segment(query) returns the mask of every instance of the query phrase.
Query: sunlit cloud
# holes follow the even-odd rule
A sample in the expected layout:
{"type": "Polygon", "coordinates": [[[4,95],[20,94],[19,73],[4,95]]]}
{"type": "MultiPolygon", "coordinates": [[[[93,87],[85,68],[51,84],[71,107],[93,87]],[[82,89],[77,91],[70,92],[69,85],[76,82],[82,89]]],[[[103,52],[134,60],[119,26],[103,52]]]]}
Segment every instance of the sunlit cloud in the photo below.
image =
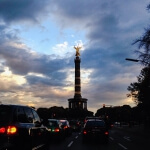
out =
{"type": "Polygon", "coordinates": [[[26,83],[26,81],[24,77],[25,76],[22,76],[16,75],[11,72],[8,67],[5,67],[4,70],[4,72],[0,74],[1,78],[1,82],[5,80],[5,82],[7,82],[18,85],[21,85],[26,83]]]}

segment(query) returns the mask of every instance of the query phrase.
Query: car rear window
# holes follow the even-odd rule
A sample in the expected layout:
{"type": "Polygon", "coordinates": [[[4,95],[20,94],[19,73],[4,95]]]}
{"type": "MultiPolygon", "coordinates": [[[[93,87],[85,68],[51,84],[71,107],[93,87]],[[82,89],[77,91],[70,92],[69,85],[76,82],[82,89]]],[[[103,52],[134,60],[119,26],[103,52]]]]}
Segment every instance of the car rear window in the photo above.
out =
{"type": "Polygon", "coordinates": [[[77,121],[71,121],[69,122],[70,124],[71,125],[77,124],[77,121]]]}
{"type": "Polygon", "coordinates": [[[87,127],[98,126],[104,127],[105,125],[106,124],[102,121],[87,121],[86,125],[87,127]]]}
{"type": "Polygon", "coordinates": [[[51,127],[55,126],[59,126],[58,125],[57,121],[49,121],[49,126],[51,127]]]}
{"type": "Polygon", "coordinates": [[[8,123],[10,120],[12,110],[11,107],[7,106],[0,105],[0,123],[8,123]]]}

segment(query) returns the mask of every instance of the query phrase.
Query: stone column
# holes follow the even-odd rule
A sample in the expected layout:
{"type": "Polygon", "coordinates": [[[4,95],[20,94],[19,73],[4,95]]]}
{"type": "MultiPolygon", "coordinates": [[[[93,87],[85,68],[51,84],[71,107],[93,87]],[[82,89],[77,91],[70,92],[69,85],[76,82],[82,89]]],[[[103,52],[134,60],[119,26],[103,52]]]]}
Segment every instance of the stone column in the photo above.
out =
{"type": "Polygon", "coordinates": [[[75,92],[74,97],[77,98],[81,98],[81,90],[80,77],[80,59],[81,58],[77,57],[75,59],[75,92]]]}

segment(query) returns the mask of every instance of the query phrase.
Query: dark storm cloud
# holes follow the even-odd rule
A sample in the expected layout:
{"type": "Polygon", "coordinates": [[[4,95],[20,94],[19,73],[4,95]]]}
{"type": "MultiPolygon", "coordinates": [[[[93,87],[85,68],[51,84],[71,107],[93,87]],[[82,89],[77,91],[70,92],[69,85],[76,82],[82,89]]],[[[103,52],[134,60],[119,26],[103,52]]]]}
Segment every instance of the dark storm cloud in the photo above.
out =
{"type": "MultiPolygon", "coordinates": [[[[0,23],[0,44],[1,42],[0,49],[0,57],[2,61],[0,63],[2,67],[7,66],[12,72],[12,73],[25,76],[25,77],[30,85],[33,84],[41,84],[57,86],[63,86],[63,80],[67,79],[66,78],[66,72],[63,72],[59,71],[64,69],[67,65],[64,59],[54,59],[53,56],[47,55],[40,55],[32,51],[27,47],[24,47],[20,48],[20,45],[24,45],[21,41],[19,34],[20,31],[16,29],[12,30],[10,26],[9,27],[10,23],[14,23],[16,24],[20,22],[24,23],[29,22],[36,22],[40,23],[40,19],[42,19],[47,16],[47,10],[46,12],[47,3],[51,2],[46,0],[41,1],[29,0],[6,0],[4,1],[0,1],[0,19],[2,23],[1,25],[0,23]],[[35,75],[28,75],[29,73],[42,74],[44,75],[44,77],[40,77],[35,75]],[[18,45],[19,47],[15,46],[18,45]]],[[[1,66],[1,68],[1,72],[3,72],[4,71],[1,66]]]]}
{"type": "Polygon", "coordinates": [[[32,73],[37,73],[44,74],[53,78],[57,78],[58,80],[64,78],[65,78],[65,73],[57,73],[57,71],[62,70],[66,65],[65,66],[66,62],[65,63],[64,59],[51,59],[51,56],[45,55],[39,55],[35,53],[31,53],[33,52],[28,50],[22,49],[18,49],[13,47],[9,47],[6,49],[1,49],[0,51],[0,55],[5,61],[5,65],[10,67],[11,71],[16,74],[21,75],[26,75],[31,72],[32,73]]]}
{"type": "Polygon", "coordinates": [[[3,47],[3,49],[9,45],[5,44],[8,42],[15,42],[19,43],[18,32],[20,32],[16,29],[17,30],[10,30],[12,29],[8,26],[4,24],[2,26],[0,23],[0,44],[1,50],[3,47]]]}
{"type": "Polygon", "coordinates": [[[0,2],[0,17],[4,22],[9,23],[13,22],[14,24],[17,21],[24,21],[22,22],[28,21],[35,22],[39,22],[39,20],[37,16],[40,14],[44,16],[42,17],[46,16],[45,6],[46,6],[48,1],[46,0],[39,1],[35,0],[3,0],[1,1],[0,2]]]}
{"type": "Polygon", "coordinates": [[[55,20],[56,22],[56,19],[60,26],[66,27],[71,26],[78,30],[81,29],[86,31],[87,38],[88,38],[90,42],[99,42],[99,44],[103,44],[103,46],[112,45],[119,42],[129,42],[131,43],[135,36],[134,35],[137,30],[142,31],[141,24],[144,25],[144,19],[139,16],[143,15],[146,11],[146,5],[148,4],[148,0],[144,5],[140,0],[139,1],[133,0],[134,1],[127,0],[129,1],[111,0],[107,1],[103,0],[99,1],[100,0],[88,0],[90,1],[82,0],[83,1],[66,0],[64,1],[58,0],[53,2],[54,7],[51,12],[54,13],[55,20]]]}
{"type": "Polygon", "coordinates": [[[109,44],[110,45],[112,43],[116,42],[117,38],[118,40],[119,31],[120,33],[118,26],[117,28],[118,24],[118,21],[116,17],[110,14],[108,15],[102,17],[104,18],[98,18],[94,20],[93,21],[90,25],[87,26],[89,27],[87,27],[89,31],[87,35],[87,36],[90,40],[91,38],[93,42],[97,41],[97,40],[101,43],[105,44],[105,45],[109,44]]]}
{"type": "Polygon", "coordinates": [[[50,86],[64,86],[63,82],[64,84],[63,80],[66,79],[66,73],[62,72],[61,73],[59,72],[60,73],[56,72],[52,72],[54,73],[49,73],[49,76],[45,77],[42,77],[34,75],[27,75],[26,78],[29,84],[42,84],[50,86]]]}
{"type": "MultiPolygon", "coordinates": [[[[125,57],[131,49],[128,49],[128,47],[122,47],[118,45],[118,46],[106,48],[102,48],[101,45],[94,47],[86,49],[87,50],[82,52],[81,57],[83,64],[82,62],[82,67],[87,68],[96,68],[101,71],[102,71],[104,75],[107,72],[105,71],[109,71],[113,69],[114,71],[114,72],[118,73],[113,66],[112,68],[114,62],[119,65],[122,65],[120,64],[125,63],[125,57]],[[109,70],[107,69],[105,68],[109,68],[109,70]],[[96,60],[98,61],[95,61],[96,60]]],[[[112,71],[111,73],[113,73],[112,71]]]]}
{"type": "Polygon", "coordinates": [[[53,5],[54,5],[53,11],[57,11],[56,12],[57,14],[55,15],[61,15],[67,18],[78,19],[87,19],[90,15],[93,16],[93,14],[97,13],[98,12],[94,11],[102,8],[98,0],[94,1],[88,0],[90,1],[84,0],[80,1],[68,0],[63,1],[61,0],[56,0],[58,1],[53,1],[53,5]],[[59,9],[59,12],[57,12],[58,11],[59,9]]]}
{"type": "Polygon", "coordinates": [[[118,63],[126,64],[125,59],[128,55],[132,55],[134,47],[131,47],[131,44],[136,37],[137,31],[141,32],[142,30],[140,21],[136,23],[133,22],[133,18],[137,21],[139,16],[144,12],[144,8],[146,8],[146,3],[143,8],[139,8],[139,10],[136,9],[136,5],[139,6],[139,4],[137,5],[136,1],[132,1],[124,2],[110,0],[108,1],[101,1],[97,0],[91,1],[81,1],[75,2],[71,0],[61,1],[55,1],[55,15],[57,22],[64,27],[68,27],[68,25],[72,25],[74,27],[78,30],[80,28],[85,30],[88,41],[89,39],[88,47],[82,56],[84,60],[88,59],[88,63],[87,61],[84,66],[88,67],[90,66],[95,68],[99,68],[100,66],[104,66],[104,61],[108,68],[109,66],[108,64],[115,62],[118,63]],[[128,10],[128,12],[125,11],[128,10]],[[94,61],[97,60],[97,62],[94,61]]]}
{"type": "Polygon", "coordinates": [[[1,29],[0,32],[0,56],[1,62],[0,60],[1,67],[0,71],[2,72],[4,71],[3,67],[5,66],[9,67],[12,72],[13,73],[26,76],[29,72],[43,74],[49,77],[50,79],[46,83],[44,78],[38,78],[38,81],[35,75],[35,79],[28,76],[27,78],[29,82],[29,83],[42,82],[44,83],[42,84],[50,84],[54,85],[54,80],[57,85],[62,85],[59,83],[66,79],[66,73],[60,72],[57,73],[57,71],[61,70],[67,66],[67,65],[64,59],[53,59],[53,57],[49,55],[40,55],[36,53],[31,51],[29,48],[25,47],[19,48],[14,45],[23,45],[19,39],[17,30],[8,30],[8,29],[5,25],[1,25],[0,28],[1,29]],[[12,45],[9,43],[13,43],[12,45]],[[30,80],[32,79],[33,81],[30,80]]]}

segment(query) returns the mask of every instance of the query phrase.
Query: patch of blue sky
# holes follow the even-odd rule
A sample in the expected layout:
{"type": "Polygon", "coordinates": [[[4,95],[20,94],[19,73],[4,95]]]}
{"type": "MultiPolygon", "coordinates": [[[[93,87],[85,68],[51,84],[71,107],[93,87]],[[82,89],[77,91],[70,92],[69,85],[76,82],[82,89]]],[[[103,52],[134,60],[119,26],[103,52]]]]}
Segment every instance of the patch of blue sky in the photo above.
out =
{"type": "Polygon", "coordinates": [[[19,35],[21,39],[21,41],[34,51],[38,52],[39,53],[51,53],[46,51],[51,47],[56,44],[56,36],[60,35],[59,34],[58,28],[52,23],[44,23],[40,25],[27,26],[23,26],[17,25],[13,26],[14,29],[18,29],[19,31],[19,35]]]}
{"type": "Polygon", "coordinates": [[[50,55],[52,54],[63,55],[65,50],[65,54],[66,53],[70,52],[70,48],[74,46],[76,44],[81,42],[81,40],[83,44],[86,41],[85,36],[85,32],[83,31],[77,31],[72,28],[66,29],[59,28],[59,26],[54,23],[49,21],[46,21],[41,24],[42,25],[25,26],[21,26],[17,25],[13,26],[13,28],[19,30],[19,36],[24,44],[32,50],[38,53],[50,55]],[[63,50],[61,54],[57,52],[62,50],[61,49],[57,51],[56,49],[61,48],[61,46],[63,46],[63,50]]]}

